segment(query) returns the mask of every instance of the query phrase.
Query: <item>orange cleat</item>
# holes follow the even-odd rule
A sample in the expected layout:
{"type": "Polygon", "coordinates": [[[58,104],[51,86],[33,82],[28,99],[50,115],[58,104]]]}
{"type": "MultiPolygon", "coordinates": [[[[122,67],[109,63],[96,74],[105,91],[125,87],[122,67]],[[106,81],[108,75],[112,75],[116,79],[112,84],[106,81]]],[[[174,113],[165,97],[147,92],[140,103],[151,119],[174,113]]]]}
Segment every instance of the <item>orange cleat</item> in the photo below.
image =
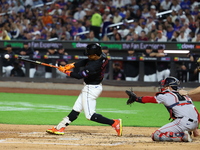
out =
{"type": "Polygon", "coordinates": [[[122,136],[122,120],[120,119],[116,119],[113,121],[115,121],[112,126],[116,131],[118,136],[122,136]]]}
{"type": "Polygon", "coordinates": [[[64,135],[64,132],[65,128],[63,126],[62,128],[58,130],[54,127],[51,128],[53,129],[47,129],[46,132],[51,134],[60,135],[64,135]]]}

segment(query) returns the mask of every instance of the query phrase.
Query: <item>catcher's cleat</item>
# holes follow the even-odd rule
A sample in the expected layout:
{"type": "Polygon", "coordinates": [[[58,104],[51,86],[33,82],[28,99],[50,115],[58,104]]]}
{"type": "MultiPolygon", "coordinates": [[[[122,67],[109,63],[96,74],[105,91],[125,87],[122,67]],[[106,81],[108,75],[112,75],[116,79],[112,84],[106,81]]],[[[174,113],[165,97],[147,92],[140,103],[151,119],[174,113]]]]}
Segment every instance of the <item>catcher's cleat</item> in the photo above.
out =
{"type": "Polygon", "coordinates": [[[118,136],[122,136],[122,120],[120,119],[116,119],[113,121],[115,121],[112,126],[116,131],[118,136]]]}
{"type": "Polygon", "coordinates": [[[183,141],[186,142],[192,142],[192,139],[188,131],[184,131],[184,136],[182,138],[183,141]]]}
{"type": "Polygon", "coordinates": [[[65,134],[64,133],[65,128],[63,126],[62,128],[58,130],[54,127],[51,128],[53,129],[47,129],[46,132],[52,134],[61,135],[65,134]]]}

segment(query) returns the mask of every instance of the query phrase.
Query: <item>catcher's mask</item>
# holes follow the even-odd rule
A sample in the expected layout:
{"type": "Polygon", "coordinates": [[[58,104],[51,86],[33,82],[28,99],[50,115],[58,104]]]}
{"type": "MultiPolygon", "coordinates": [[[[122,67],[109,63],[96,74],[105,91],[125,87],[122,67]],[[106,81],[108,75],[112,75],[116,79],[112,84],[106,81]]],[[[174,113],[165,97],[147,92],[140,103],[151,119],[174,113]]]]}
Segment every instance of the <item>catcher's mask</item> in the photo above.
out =
{"type": "Polygon", "coordinates": [[[84,55],[86,56],[95,54],[99,56],[102,54],[102,50],[101,46],[97,43],[93,44],[91,44],[87,45],[86,50],[85,48],[84,55]]]}
{"type": "Polygon", "coordinates": [[[160,88],[161,92],[165,90],[164,88],[170,86],[173,90],[177,90],[179,88],[180,82],[177,78],[170,76],[166,78],[165,79],[160,81],[159,84],[160,84],[160,88]]]}

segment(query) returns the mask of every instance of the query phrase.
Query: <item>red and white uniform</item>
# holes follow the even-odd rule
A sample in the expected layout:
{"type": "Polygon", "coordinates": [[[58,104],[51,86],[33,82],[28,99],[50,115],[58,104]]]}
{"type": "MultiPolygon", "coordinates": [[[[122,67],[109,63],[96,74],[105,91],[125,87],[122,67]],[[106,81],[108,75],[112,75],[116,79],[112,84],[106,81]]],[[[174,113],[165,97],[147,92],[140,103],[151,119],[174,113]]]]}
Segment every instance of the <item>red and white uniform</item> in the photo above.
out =
{"type": "Polygon", "coordinates": [[[170,118],[174,119],[173,121],[163,126],[152,134],[152,139],[158,141],[181,141],[182,139],[182,135],[184,135],[183,131],[191,131],[195,130],[198,126],[198,122],[200,121],[199,116],[199,114],[189,96],[182,96],[176,91],[165,90],[165,91],[157,93],[156,94],[155,96],[146,96],[142,97],[142,103],[157,103],[162,104],[166,107],[170,114],[170,118]]]}

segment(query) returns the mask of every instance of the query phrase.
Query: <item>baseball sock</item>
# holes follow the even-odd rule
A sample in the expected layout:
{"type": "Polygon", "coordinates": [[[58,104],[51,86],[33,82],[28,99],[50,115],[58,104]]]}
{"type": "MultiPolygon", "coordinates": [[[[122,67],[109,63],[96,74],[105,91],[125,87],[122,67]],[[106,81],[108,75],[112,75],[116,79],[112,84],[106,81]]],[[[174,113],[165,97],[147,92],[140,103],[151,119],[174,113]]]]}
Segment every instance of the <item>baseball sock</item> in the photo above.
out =
{"type": "Polygon", "coordinates": [[[91,118],[90,120],[100,123],[105,124],[112,125],[114,122],[114,120],[109,119],[105,117],[100,114],[98,114],[94,113],[91,118]]]}
{"type": "MultiPolygon", "coordinates": [[[[81,112],[77,112],[74,110],[72,110],[68,116],[68,117],[70,121],[70,123],[77,119],[80,113],[81,112]]],[[[70,124],[68,123],[64,124],[67,126],[70,124]]]]}
{"type": "Polygon", "coordinates": [[[73,110],[72,110],[68,116],[64,117],[62,121],[56,126],[56,130],[57,128],[58,130],[62,128],[63,127],[65,127],[69,125],[72,121],[76,120],[78,116],[80,113],[73,110]]]}

